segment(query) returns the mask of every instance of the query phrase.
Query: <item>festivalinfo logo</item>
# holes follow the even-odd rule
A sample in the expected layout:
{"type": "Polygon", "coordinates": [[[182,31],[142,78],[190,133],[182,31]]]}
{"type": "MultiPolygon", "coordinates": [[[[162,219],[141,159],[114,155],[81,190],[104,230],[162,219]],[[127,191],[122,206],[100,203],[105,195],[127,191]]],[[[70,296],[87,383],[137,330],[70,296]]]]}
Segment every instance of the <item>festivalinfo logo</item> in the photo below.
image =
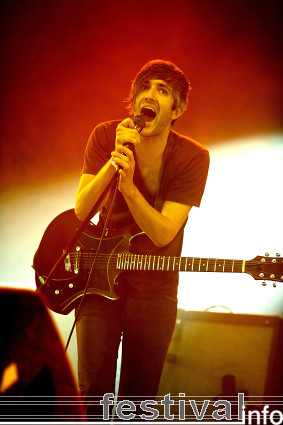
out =
{"type": "MultiPolygon", "coordinates": [[[[121,424],[121,421],[131,421],[131,423],[139,423],[143,420],[148,423],[155,421],[166,423],[173,423],[178,424],[180,420],[184,424],[195,424],[199,422],[203,424],[211,425],[219,422],[233,424],[254,425],[279,425],[283,423],[282,403],[274,397],[270,397],[269,404],[262,402],[253,402],[253,406],[246,410],[246,403],[244,393],[240,393],[231,400],[220,399],[216,401],[212,401],[208,399],[200,401],[196,399],[189,398],[183,393],[179,393],[178,400],[169,393],[159,400],[144,400],[139,403],[129,400],[125,400],[117,401],[114,409],[117,423],[121,424]]],[[[113,406],[115,405],[114,393],[106,393],[98,403],[103,406],[103,421],[107,421],[111,420],[113,406]]]]}

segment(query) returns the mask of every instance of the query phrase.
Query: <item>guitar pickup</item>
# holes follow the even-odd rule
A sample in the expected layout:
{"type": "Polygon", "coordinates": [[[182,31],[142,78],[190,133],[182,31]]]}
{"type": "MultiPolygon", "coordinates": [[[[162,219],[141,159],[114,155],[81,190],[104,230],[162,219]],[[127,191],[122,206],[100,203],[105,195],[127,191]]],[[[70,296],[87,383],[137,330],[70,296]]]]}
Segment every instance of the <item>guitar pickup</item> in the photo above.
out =
{"type": "Polygon", "coordinates": [[[67,272],[71,272],[72,270],[70,257],[70,253],[69,255],[68,253],[64,260],[65,267],[65,271],[67,272]]]}

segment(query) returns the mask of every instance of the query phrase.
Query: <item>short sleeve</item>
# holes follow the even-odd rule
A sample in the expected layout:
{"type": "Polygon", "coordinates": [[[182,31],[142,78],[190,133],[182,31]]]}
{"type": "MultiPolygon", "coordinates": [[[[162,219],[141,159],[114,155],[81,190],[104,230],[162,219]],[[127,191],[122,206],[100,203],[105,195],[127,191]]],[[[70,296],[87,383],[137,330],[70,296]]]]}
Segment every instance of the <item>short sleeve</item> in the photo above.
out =
{"type": "Polygon", "coordinates": [[[88,141],[85,152],[84,161],[82,172],[83,173],[96,175],[99,171],[105,164],[109,160],[111,152],[115,146],[115,142],[116,128],[119,122],[118,120],[113,122],[108,122],[100,124],[96,127],[94,129],[88,141]]]}
{"type": "Polygon", "coordinates": [[[178,137],[175,141],[173,149],[171,153],[169,163],[164,166],[169,171],[165,174],[166,188],[164,188],[163,199],[169,201],[181,203],[187,205],[199,207],[204,191],[208,173],[210,159],[208,150],[206,148],[194,141],[186,138],[182,138],[178,137]]]}

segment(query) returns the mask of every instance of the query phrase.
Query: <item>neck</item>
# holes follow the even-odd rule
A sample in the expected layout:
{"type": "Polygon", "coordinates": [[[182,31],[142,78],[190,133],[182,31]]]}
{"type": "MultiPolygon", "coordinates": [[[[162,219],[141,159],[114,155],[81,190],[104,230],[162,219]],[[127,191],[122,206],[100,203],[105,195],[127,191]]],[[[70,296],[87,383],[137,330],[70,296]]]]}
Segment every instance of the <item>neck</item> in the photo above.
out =
{"type": "Polygon", "coordinates": [[[142,136],[141,134],[141,143],[135,148],[138,155],[143,155],[148,156],[150,154],[151,158],[158,157],[163,154],[164,151],[166,146],[170,130],[169,128],[169,130],[163,133],[159,133],[154,135],[146,136],[142,136]]]}

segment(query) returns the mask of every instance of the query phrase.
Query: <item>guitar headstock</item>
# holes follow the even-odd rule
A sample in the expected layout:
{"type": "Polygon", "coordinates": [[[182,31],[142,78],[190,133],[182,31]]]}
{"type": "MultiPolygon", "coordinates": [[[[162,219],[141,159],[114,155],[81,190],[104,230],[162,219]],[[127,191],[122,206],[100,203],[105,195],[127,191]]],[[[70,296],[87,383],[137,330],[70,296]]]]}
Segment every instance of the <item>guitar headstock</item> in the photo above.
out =
{"type": "Polygon", "coordinates": [[[252,275],[255,280],[263,280],[262,286],[266,286],[266,281],[274,281],[273,286],[276,287],[276,282],[283,282],[283,258],[277,253],[275,257],[270,257],[267,252],[264,257],[259,255],[252,260],[246,262],[246,267],[245,271],[249,274],[252,275]]]}

